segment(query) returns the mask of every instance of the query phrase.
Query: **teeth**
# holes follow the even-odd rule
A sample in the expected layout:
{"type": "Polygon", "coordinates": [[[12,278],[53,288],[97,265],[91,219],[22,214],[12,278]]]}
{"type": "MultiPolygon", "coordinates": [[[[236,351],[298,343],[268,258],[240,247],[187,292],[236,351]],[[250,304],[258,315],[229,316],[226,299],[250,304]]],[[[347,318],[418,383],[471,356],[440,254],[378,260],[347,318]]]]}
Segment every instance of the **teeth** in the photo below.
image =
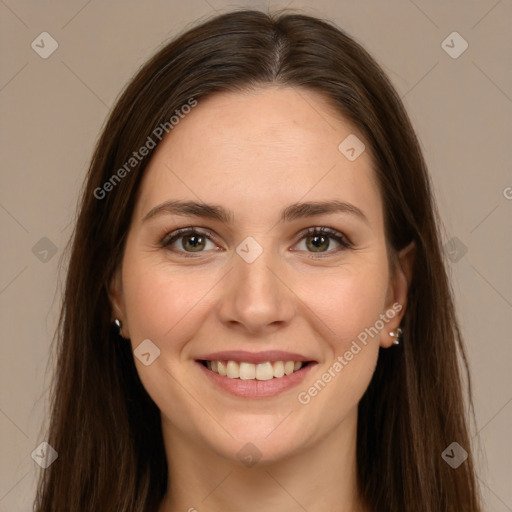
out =
{"type": "Polygon", "coordinates": [[[276,361],[273,365],[273,373],[274,377],[278,378],[283,377],[285,373],[284,370],[284,365],[283,361],[276,361]]]}
{"type": "Polygon", "coordinates": [[[287,361],[284,365],[284,370],[286,375],[290,375],[294,370],[294,362],[292,361],[287,361]]]}
{"type": "Polygon", "coordinates": [[[269,362],[264,362],[266,363],[261,363],[256,365],[256,373],[255,371],[256,380],[269,380],[273,378],[273,367],[271,363],[269,362]]]}
{"type": "Polygon", "coordinates": [[[227,377],[232,378],[240,378],[240,368],[238,363],[234,361],[228,361],[227,366],[227,377]]]}
{"type": "Polygon", "coordinates": [[[242,380],[257,380],[262,381],[274,378],[280,378],[285,375],[289,375],[302,368],[303,362],[285,361],[267,362],[256,364],[245,362],[238,362],[230,360],[231,361],[207,361],[206,364],[209,369],[223,376],[234,379],[238,378],[242,380]]]}
{"type": "Polygon", "coordinates": [[[227,376],[227,371],[226,366],[223,361],[218,361],[217,369],[218,373],[222,376],[227,376]]]}
{"type": "Polygon", "coordinates": [[[254,364],[252,364],[243,362],[239,364],[239,378],[243,380],[250,380],[255,379],[256,375],[256,368],[254,364]]]}

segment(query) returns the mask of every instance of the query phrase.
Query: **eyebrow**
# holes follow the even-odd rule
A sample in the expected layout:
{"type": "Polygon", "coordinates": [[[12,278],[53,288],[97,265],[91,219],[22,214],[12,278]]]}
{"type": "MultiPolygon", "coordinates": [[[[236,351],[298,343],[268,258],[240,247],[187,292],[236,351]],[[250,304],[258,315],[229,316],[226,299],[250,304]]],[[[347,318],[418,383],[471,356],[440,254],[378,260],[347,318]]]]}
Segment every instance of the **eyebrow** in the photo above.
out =
{"type": "MultiPolygon", "coordinates": [[[[146,221],[162,214],[172,214],[182,216],[192,216],[210,219],[219,221],[225,224],[232,224],[234,220],[234,213],[219,205],[193,201],[168,200],[154,207],[143,217],[142,222],[146,221]]],[[[279,222],[290,222],[299,219],[326,214],[339,213],[352,215],[362,220],[368,224],[368,220],[364,214],[359,208],[352,204],[338,200],[331,200],[327,201],[317,201],[294,203],[281,210],[280,215],[279,222]]]]}

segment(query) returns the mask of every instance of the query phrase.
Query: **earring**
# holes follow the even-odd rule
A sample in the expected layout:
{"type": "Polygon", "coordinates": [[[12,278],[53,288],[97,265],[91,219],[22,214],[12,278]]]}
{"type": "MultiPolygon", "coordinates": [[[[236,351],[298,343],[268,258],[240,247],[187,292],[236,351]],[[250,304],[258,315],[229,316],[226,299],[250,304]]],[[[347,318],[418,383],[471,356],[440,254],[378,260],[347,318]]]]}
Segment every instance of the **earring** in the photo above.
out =
{"type": "Polygon", "coordinates": [[[121,331],[122,329],[122,323],[120,319],[115,318],[113,322],[113,323],[116,327],[118,331],[118,334],[122,337],[121,331]]]}
{"type": "Polygon", "coordinates": [[[397,327],[396,331],[391,331],[389,332],[390,336],[394,337],[393,344],[398,345],[400,344],[400,340],[403,333],[402,329],[399,327],[397,327]]]}

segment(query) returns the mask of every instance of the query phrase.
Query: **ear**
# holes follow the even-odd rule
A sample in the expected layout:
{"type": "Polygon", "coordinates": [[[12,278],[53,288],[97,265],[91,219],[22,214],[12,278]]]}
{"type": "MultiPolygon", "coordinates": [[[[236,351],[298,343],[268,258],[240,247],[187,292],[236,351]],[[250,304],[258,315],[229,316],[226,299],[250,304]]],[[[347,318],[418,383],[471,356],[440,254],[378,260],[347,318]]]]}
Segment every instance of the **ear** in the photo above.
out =
{"type": "Polygon", "coordinates": [[[127,321],[123,290],[122,281],[122,270],[120,265],[114,273],[107,287],[107,291],[112,311],[112,315],[111,322],[116,318],[122,322],[121,336],[125,338],[129,338],[129,327],[127,321]]]}
{"type": "Polygon", "coordinates": [[[381,337],[381,346],[385,348],[392,346],[394,338],[389,333],[396,330],[400,325],[406,310],[408,290],[412,279],[416,247],[414,242],[412,242],[397,253],[393,266],[386,302],[386,316],[390,319],[386,325],[381,337]]]}

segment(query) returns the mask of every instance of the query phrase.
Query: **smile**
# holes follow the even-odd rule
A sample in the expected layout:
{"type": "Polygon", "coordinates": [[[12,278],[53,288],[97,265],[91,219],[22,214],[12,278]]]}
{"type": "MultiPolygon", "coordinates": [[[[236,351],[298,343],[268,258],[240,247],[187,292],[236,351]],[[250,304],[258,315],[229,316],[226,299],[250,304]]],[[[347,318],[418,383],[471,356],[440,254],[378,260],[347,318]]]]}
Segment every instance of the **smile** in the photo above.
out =
{"type": "Polygon", "coordinates": [[[230,359],[199,359],[194,362],[213,388],[230,395],[246,399],[266,399],[277,396],[301,384],[309,372],[319,363],[315,361],[273,360],[265,360],[258,357],[259,361],[247,362],[241,358],[237,361],[230,359]]]}

